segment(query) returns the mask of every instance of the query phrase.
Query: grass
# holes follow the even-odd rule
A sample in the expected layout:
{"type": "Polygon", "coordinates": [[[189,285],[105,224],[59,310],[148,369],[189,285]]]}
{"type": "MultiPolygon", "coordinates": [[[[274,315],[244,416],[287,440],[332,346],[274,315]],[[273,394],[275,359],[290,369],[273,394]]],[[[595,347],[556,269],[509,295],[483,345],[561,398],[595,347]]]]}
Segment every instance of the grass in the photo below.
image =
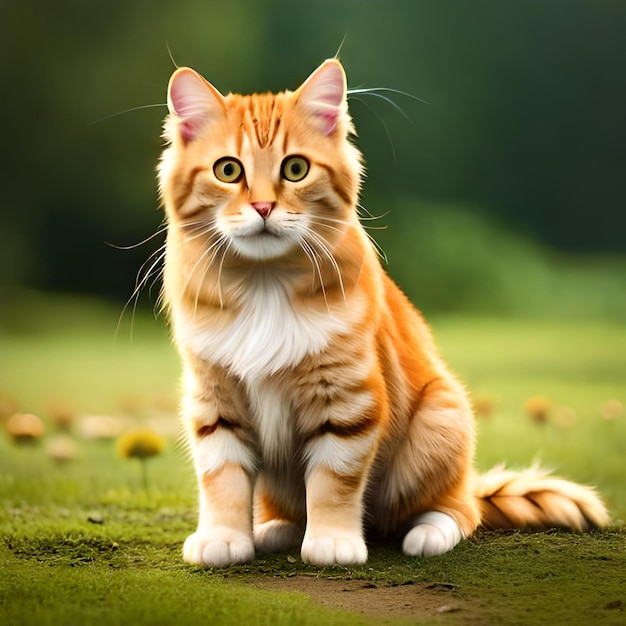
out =
{"type": "MultiPolygon", "coordinates": [[[[0,624],[253,624],[490,623],[499,624],[623,623],[626,600],[626,533],[618,520],[609,530],[580,535],[557,531],[542,533],[514,532],[479,533],[447,555],[430,559],[408,559],[391,545],[373,545],[366,567],[317,569],[301,564],[297,553],[258,557],[252,564],[223,570],[201,570],[181,563],[181,543],[195,525],[195,487],[190,464],[174,443],[179,363],[161,322],[138,316],[131,341],[127,322],[114,339],[118,312],[99,304],[59,300],[44,307],[34,299],[2,320],[0,363],[0,399],[42,416],[49,426],[45,440],[34,445],[16,445],[0,436],[0,624]],[[342,581],[361,580],[372,588],[433,583],[444,604],[452,597],[461,610],[430,617],[376,619],[316,606],[305,594],[257,588],[256,582],[277,578],[331,578],[341,590],[342,581]],[[52,418],[60,405],[74,415],[113,414],[133,425],[151,424],[169,436],[166,452],[147,461],[148,491],[143,488],[140,463],[117,456],[114,441],[79,440],[76,459],[60,466],[47,457],[46,446],[56,433],[52,418]]],[[[600,413],[609,399],[625,403],[626,325],[593,322],[530,322],[481,318],[440,318],[432,325],[443,353],[477,398],[487,399],[491,416],[479,418],[478,467],[485,469],[502,460],[521,467],[537,458],[566,476],[599,486],[616,520],[626,517],[626,415],[607,420],[600,413]],[[546,424],[533,421],[522,409],[527,397],[547,396],[551,406],[546,424]]]]}

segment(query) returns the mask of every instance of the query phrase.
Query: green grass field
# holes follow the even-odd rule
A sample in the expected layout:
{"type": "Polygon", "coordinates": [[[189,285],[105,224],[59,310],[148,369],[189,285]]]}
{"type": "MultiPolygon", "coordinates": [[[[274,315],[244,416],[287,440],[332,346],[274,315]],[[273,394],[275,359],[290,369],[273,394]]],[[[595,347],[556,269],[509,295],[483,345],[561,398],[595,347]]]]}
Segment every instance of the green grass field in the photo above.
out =
{"type": "Polygon", "coordinates": [[[222,570],[201,570],[181,563],[180,546],[195,524],[195,486],[190,464],[175,443],[179,362],[162,322],[145,315],[136,316],[132,335],[128,316],[116,334],[118,310],[98,304],[61,299],[53,302],[33,298],[3,317],[0,335],[0,406],[17,405],[20,411],[36,413],[46,421],[47,435],[34,445],[15,445],[7,436],[0,437],[0,624],[293,624],[450,623],[501,624],[623,623],[626,604],[626,534],[620,521],[626,517],[626,414],[619,408],[626,403],[626,326],[602,322],[550,322],[476,318],[442,318],[431,321],[442,352],[466,383],[481,411],[477,465],[481,470],[503,461],[518,467],[537,460],[574,480],[596,485],[605,497],[615,521],[610,529],[583,535],[560,532],[481,532],[446,555],[427,560],[406,558],[392,545],[373,545],[366,567],[316,569],[302,564],[297,553],[258,557],[253,564],[222,570]],[[405,595],[425,584],[441,609],[372,616],[320,607],[305,594],[267,587],[276,579],[293,581],[292,590],[311,579],[328,581],[338,592],[350,581],[360,581],[372,600],[367,612],[375,614],[376,592],[389,588],[405,595]],[[126,428],[148,424],[169,441],[164,454],[147,461],[148,491],[143,488],[139,461],[119,458],[113,440],[84,440],[81,418],[95,415],[116,416],[126,428]],[[50,458],[48,449],[59,433],[54,421],[60,414],[72,416],[71,432],[76,444],[75,459],[61,465],[50,458]],[[534,420],[524,409],[525,401],[539,395],[549,401],[546,422],[534,420]]]}

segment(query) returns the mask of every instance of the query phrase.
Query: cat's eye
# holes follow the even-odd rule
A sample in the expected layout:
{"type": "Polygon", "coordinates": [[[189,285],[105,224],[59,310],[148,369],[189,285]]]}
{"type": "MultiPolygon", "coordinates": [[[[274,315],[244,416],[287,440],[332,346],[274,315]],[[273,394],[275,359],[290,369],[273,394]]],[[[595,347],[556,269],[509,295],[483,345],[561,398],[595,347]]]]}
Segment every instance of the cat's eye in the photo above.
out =
{"type": "Polygon", "coordinates": [[[240,181],[243,175],[243,166],[237,159],[230,157],[225,157],[218,160],[215,164],[213,169],[216,177],[221,181],[227,183],[236,183],[240,181]]]}
{"type": "Polygon", "coordinates": [[[288,181],[293,182],[297,182],[305,178],[309,171],[310,167],[308,160],[301,156],[292,156],[287,158],[282,162],[281,173],[283,178],[288,181]]]}

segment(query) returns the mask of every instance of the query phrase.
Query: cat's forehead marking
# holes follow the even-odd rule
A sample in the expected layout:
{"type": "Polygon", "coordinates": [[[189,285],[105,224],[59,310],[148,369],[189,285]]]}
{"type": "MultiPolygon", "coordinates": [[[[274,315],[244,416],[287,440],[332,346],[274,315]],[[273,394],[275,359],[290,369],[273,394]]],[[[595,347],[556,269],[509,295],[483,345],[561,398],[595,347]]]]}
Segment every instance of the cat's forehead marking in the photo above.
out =
{"type": "Polygon", "coordinates": [[[259,148],[266,148],[271,147],[278,136],[280,131],[283,112],[283,94],[268,94],[256,94],[245,96],[237,96],[236,109],[241,119],[239,145],[243,145],[245,140],[243,135],[247,135],[250,140],[255,140],[259,148]]]}

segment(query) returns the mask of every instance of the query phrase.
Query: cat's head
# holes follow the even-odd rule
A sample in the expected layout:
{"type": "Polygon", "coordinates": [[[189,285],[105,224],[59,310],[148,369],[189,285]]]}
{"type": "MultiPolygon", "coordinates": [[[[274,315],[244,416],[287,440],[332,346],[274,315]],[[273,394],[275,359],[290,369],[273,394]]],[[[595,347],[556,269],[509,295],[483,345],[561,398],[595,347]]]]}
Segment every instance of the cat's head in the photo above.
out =
{"type": "Polygon", "coordinates": [[[211,254],[231,255],[245,262],[262,262],[301,254],[310,258],[324,256],[323,248],[334,249],[346,229],[356,221],[355,210],[361,175],[360,156],[348,139],[353,130],[347,107],[345,71],[336,59],[325,61],[295,92],[287,91],[276,94],[224,95],[191,68],[181,68],[174,72],[168,87],[168,105],[170,113],[165,125],[165,137],[169,144],[163,154],[159,170],[160,188],[171,227],[184,229],[211,254]]]}

